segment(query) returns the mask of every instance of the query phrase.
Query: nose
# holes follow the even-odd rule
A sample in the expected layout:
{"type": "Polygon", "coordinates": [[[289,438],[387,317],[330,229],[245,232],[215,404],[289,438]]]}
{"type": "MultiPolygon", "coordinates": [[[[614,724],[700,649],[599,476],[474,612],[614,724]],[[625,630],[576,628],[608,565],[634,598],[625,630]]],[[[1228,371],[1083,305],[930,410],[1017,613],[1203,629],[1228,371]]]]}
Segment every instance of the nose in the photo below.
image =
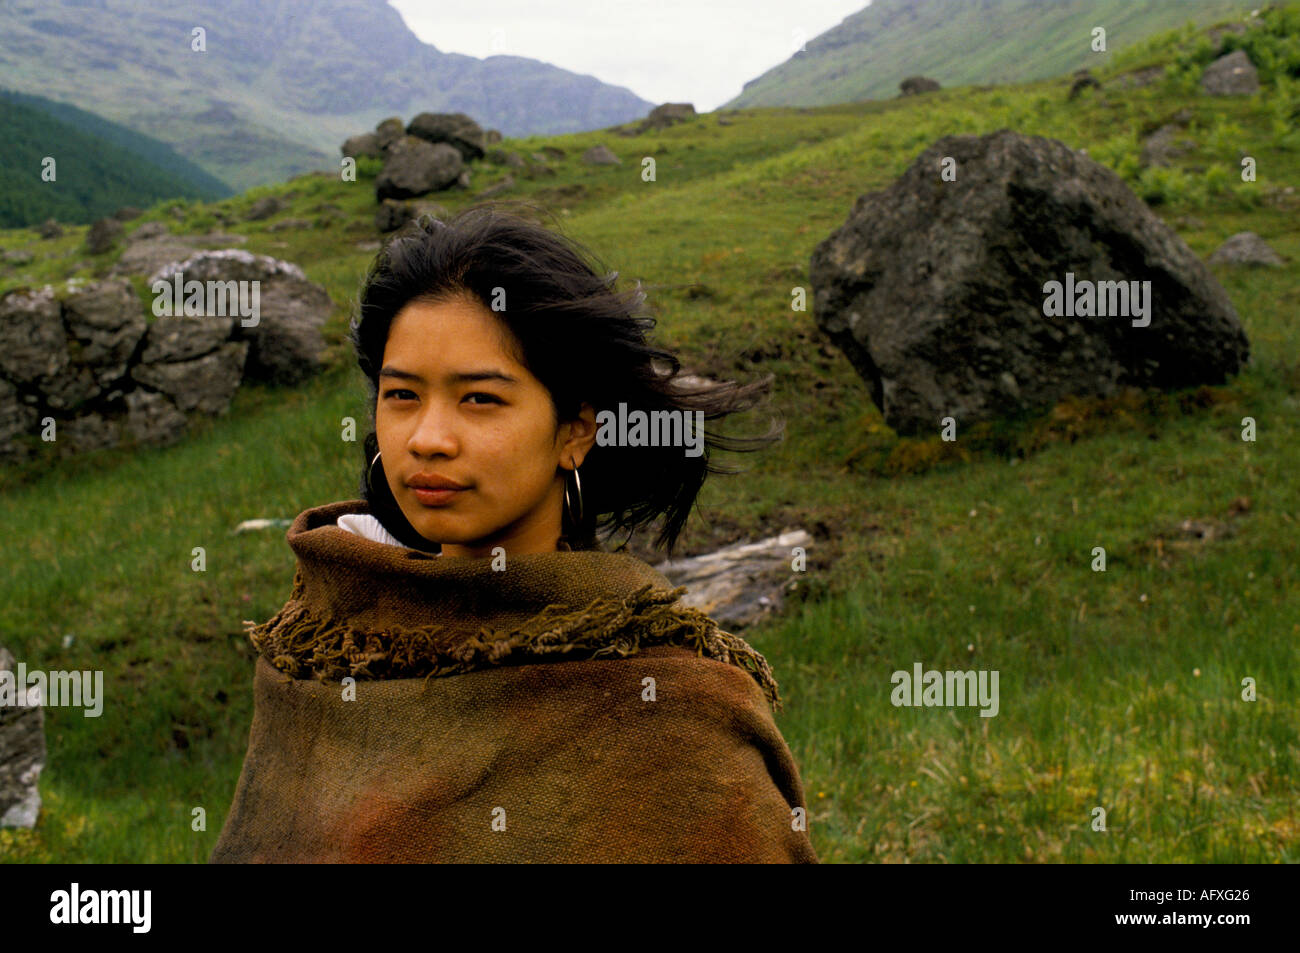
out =
{"type": "Polygon", "coordinates": [[[455,457],[459,451],[459,441],[454,410],[435,400],[426,403],[407,442],[408,451],[419,457],[431,457],[438,456],[455,457]]]}

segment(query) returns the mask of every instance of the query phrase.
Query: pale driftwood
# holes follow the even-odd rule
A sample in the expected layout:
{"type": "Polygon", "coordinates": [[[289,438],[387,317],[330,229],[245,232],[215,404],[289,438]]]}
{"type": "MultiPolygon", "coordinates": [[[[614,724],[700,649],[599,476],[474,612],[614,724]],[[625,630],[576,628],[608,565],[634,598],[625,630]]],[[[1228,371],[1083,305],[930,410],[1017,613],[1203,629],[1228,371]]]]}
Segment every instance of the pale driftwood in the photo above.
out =
{"type": "Polygon", "coordinates": [[[742,628],[752,624],[781,606],[786,591],[801,573],[794,568],[796,547],[807,551],[812,542],[812,536],[804,530],[793,529],[755,543],[738,544],[700,556],[662,562],[655,568],[676,585],[688,586],[682,603],[708,613],[722,628],[742,628]]]}

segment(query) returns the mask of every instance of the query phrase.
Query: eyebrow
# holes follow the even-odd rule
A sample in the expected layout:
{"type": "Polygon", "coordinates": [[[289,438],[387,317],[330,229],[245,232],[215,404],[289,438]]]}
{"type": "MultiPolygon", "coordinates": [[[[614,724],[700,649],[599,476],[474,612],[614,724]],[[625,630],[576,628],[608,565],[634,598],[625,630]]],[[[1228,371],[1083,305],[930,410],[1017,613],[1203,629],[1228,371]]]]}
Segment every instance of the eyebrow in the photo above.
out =
{"type": "MultiPolygon", "coordinates": [[[[472,382],[490,380],[497,380],[511,384],[519,383],[518,379],[493,368],[479,370],[451,373],[445,376],[446,380],[451,383],[472,382]]],[[[386,366],[379,371],[378,378],[392,378],[424,384],[425,380],[422,376],[390,366],[386,366]]]]}

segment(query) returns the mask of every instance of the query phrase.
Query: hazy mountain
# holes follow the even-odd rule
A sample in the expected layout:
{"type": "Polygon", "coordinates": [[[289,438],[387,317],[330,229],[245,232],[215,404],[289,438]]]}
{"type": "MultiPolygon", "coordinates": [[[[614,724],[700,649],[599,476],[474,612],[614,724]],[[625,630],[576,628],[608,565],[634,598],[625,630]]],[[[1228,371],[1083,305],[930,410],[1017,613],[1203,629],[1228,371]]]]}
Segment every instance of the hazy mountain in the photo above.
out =
{"type": "Polygon", "coordinates": [[[771,106],[813,106],[897,96],[902,79],[919,74],[939,81],[944,86],[1024,82],[1103,65],[1114,51],[1192,20],[1201,23],[1238,17],[1261,5],[1264,0],[876,0],[870,5],[805,44],[807,50],[745,84],[741,94],[720,108],[771,106]],[[1105,27],[1108,53],[1092,52],[1090,45],[1094,27],[1105,27]]]}
{"type": "Polygon", "coordinates": [[[394,114],[408,121],[418,111],[462,111],[508,136],[602,128],[643,116],[654,106],[628,90],[527,58],[500,55],[482,59],[446,53],[420,41],[386,0],[194,0],[185,4],[140,0],[6,0],[0,7],[0,86],[68,102],[168,143],[219,179],[239,188],[284,179],[309,169],[337,167],[341,141],[394,114]],[[192,49],[195,28],[203,29],[206,52],[192,49]]]}

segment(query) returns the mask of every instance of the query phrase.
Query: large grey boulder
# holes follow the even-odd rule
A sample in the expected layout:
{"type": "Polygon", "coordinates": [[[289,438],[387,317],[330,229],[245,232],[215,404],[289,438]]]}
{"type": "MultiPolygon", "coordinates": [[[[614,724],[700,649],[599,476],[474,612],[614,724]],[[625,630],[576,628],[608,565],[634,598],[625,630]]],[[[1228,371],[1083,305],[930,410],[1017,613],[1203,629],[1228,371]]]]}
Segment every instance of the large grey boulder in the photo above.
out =
{"type": "Polygon", "coordinates": [[[68,411],[99,396],[126,373],[128,361],[146,328],[140,300],[131,285],[122,278],[87,283],[80,279],[69,282],[61,300],[55,297],[54,289],[48,286],[36,292],[19,291],[0,300],[0,351],[12,346],[0,360],[0,372],[13,381],[39,391],[48,409],[68,411]]]}
{"type": "Polygon", "coordinates": [[[346,157],[361,158],[382,158],[384,151],[380,146],[378,136],[372,132],[350,137],[341,146],[342,155],[346,157]]]}
{"type": "Polygon", "coordinates": [[[231,339],[239,319],[237,315],[205,315],[198,317],[173,314],[156,317],[145,334],[145,345],[138,359],[143,364],[168,363],[186,361],[211,353],[231,339]]]}
{"type": "Polygon", "coordinates": [[[140,299],[131,283],[125,277],[94,282],[78,287],[65,297],[63,303],[63,319],[71,336],[78,345],[78,361],[90,367],[96,383],[101,389],[125,374],[129,360],[148,328],[140,299]]]}
{"type": "Polygon", "coordinates": [[[147,321],[149,305],[141,301],[129,279],[69,280],[64,290],[19,288],[0,296],[0,460],[26,459],[52,451],[65,457],[128,442],[165,445],[179,440],[187,428],[187,413],[224,414],[243,380],[282,384],[295,384],[321,368],[325,344],[320,330],[334,306],[327,292],[290,263],[236,249],[200,252],[162,267],[148,278],[148,285],[198,282],[204,292],[198,314],[186,312],[189,290],[184,287],[170,314],[163,313],[163,288],[154,289],[155,321],[147,321]],[[54,448],[40,440],[46,418],[53,420],[54,448]]]}
{"type": "MultiPolygon", "coordinates": [[[[44,730],[43,699],[28,694],[26,700],[37,704],[20,706],[0,705],[0,827],[34,828],[42,806],[37,783],[46,761],[44,730]]],[[[0,647],[0,671],[16,672],[14,656],[5,647],[0,647]]],[[[17,691],[27,692],[27,684],[15,686],[17,691]]]]}
{"type": "Polygon", "coordinates": [[[924,151],[893,186],[858,198],[845,224],[815,248],[810,269],[818,325],[845,353],[867,383],[888,424],[901,434],[937,433],[948,415],[960,424],[1046,409],[1068,395],[1108,395],[1126,386],[1172,388],[1221,383],[1249,360],[1249,345],[1230,299],[1202,262],[1113,172],[1058,141],[1001,130],[988,136],[948,136],[924,151]],[[1067,295],[1072,316],[1047,314],[1067,295]]]}
{"type": "Polygon", "coordinates": [[[381,201],[386,198],[400,199],[417,197],[434,191],[447,189],[457,182],[463,170],[462,154],[454,147],[445,143],[432,144],[420,138],[408,135],[393,143],[387,150],[384,165],[376,180],[377,199],[381,201]]]}
{"type": "Polygon", "coordinates": [[[20,445],[16,440],[20,435],[34,432],[39,423],[40,414],[36,407],[23,400],[17,387],[0,377],[0,457],[10,457],[18,455],[20,445]]]}
{"type": "Polygon", "coordinates": [[[664,103],[655,107],[635,128],[631,133],[634,135],[653,130],[662,130],[683,122],[687,122],[697,117],[696,111],[692,103],[664,103]]]}
{"type": "Polygon", "coordinates": [[[131,369],[131,377],[141,384],[164,395],[183,413],[196,411],[210,415],[224,414],[240,384],[250,345],[248,341],[227,341],[214,351],[197,358],[181,361],[138,364],[131,369]]]}
{"type": "Polygon", "coordinates": [[[487,142],[485,133],[481,126],[465,113],[432,113],[426,112],[416,115],[406,129],[407,134],[418,137],[432,144],[444,143],[457,149],[466,163],[484,158],[487,142]]]}
{"type": "Polygon", "coordinates": [[[166,446],[176,443],[183,437],[188,427],[188,419],[171,400],[160,393],[137,388],[127,393],[124,398],[127,411],[123,425],[125,433],[141,445],[166,446]]]}
{"type": "Polygon", "coordinates": [[[0,297],[0,375],[17,384],[30,384],[53,379],[63,373],[70,361],[60,305],[53,287],[47,285],[39,289],[17,289],[0,297]]]}
{"type": "Polygon", "coordinates": [[[109,271],[110,276],[151,275],[170,263],[181,261],[203,250],[215,250],[244,244],[247,240],[246,236],[217,232],[200,235],[178,235],[169,233],[158,223],[148,223],[130,236],[128,245],[109,271]],[[149,228],[156,224],[159,228],[149,228]]]}
{"type": "Polygon", "coordinates": [[[390,117],[377,124],[374,133],[377,144],[382,151],[386,151],[406,134],[406,126],[399,117],[390,117]]]}
{"type": "Polygon", "coordinates": [[[117,418],[106,416],[96,411],[83,411],[57,425],[55,448],[60,456],[69,457],[113,447],[122,441],[121,423],[117,418]]]}
{"type": "MultiPolygon", "coordinates": [[[[297,384],[321,369],[325,344],[321,330],[333,307],[332,301],[323,287],[309,280],[300,268],[292,263],[238,249],[199,252],[184,261],[169,264],[148,279],[150,285],[159,280],[171,282],[179,271],[184,281],[257,282],[260,313],[255,324],[245,326],[246,317],[240,315],[233,325],[234,340],[248,341],[247,363],[243,368],[243,379],[275,384],[297,384]]],[[[233,352],[227,352],[222,368],[233,362],[233,352]]]]}

